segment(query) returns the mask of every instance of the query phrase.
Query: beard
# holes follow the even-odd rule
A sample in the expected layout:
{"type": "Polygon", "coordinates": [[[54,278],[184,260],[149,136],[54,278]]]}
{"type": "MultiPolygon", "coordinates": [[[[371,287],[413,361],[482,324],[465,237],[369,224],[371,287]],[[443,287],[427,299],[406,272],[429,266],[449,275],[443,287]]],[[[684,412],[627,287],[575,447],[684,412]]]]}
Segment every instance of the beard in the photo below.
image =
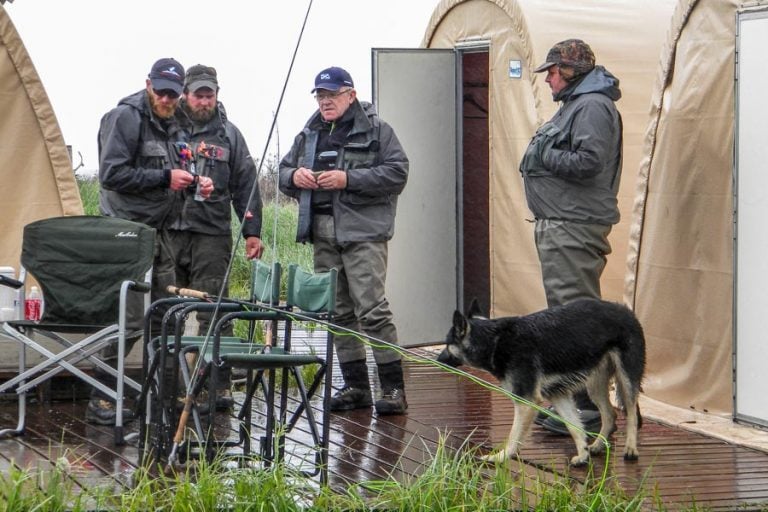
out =
{"type": "Polygon", "coordinates": [[[148,94],[151,107],[153,111],[159,118],[164,119],[169,119],[174,116],[178,103],[178,102],[169,105],[158,102],[153,94],[148,94]]]}
{"type": "Polygon", "coordinates": [[[199,107],[193,108],[187,102],[184,107],[187,114],[192,121],[199,124],[203,124],[208,122],[214,117],[215,113],[215,107],[205,108],[207,107],[199,107]]]}

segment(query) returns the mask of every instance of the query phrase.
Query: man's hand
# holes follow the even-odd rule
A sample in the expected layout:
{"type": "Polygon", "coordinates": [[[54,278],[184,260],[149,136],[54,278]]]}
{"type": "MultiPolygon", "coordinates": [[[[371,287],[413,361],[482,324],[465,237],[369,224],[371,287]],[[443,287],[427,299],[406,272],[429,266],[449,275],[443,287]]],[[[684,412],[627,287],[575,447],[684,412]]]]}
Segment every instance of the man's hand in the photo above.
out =
{"type": "Polygon", "coordinates": [[[199,191],[202,196],[206,199],[208,199],[214,190],[214,186],[213,181],[210,177],[200,176],[198,184],[199,184],[199,191]]]}
{"type": "Polygon", "coordinates": [[[331,190],[342,190],[346,188],[347,184],[347,173],[341,170],[328,170],[320,173],[316,178],[317,185],[322,189],[331,190]]]}
{"type": "Polygon", "coordinates": [[[249,260],[261,258],[263,251],[263,246],[262,242],[259,237],[251,236],[246,238],[245,249],[245,255],[249,260]]]}
{"type": "Polygon", "coordinates": [[[170,188],[175,191],[185,190],[189,185],[193,183],[194,179],[194,175],[185,170],[181,169],[172,169],[171,172],[170,188]]]}
{"type": "Polygon", "coordinates": [[[312,170],[304,167],[299,167],[294,173],[292,178],[294,186],[301,189],[317,189],[319,188],[314,174],[312,170]]]}

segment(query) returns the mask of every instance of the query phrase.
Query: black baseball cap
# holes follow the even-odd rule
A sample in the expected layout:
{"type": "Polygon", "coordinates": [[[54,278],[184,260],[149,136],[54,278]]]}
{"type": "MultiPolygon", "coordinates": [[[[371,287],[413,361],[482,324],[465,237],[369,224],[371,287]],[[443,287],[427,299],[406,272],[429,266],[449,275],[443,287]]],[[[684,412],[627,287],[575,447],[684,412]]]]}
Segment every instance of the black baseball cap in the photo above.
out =
{"type": "Polygon", "coordinates": [[[149,78],[153,89],[158,90],[171,90],[180,95],[183,91],[185,71],[183,67],[179,62],[172,58],[162,58],[154,63],[149,74],[149,78]]]}

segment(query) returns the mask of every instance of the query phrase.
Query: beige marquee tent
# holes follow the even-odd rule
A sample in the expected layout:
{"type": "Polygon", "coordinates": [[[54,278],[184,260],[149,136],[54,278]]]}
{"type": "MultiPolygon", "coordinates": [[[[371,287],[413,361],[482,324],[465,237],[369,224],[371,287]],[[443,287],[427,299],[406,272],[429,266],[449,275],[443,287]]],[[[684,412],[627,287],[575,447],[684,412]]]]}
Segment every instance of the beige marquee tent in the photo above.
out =
{"type": "Polygon", "coordinates": [[[2,117],[0,124],[0,180],[3,184],[0,205],[0,266],[12,266],[18,270],[22,230],[25,225],[36,220],[53,216],[82,214],[82,205],[69,156],[56,118],[43,86],[22,41],[4,7],[0,6],[0,110],[2,117]]]}
{"type": "Polygon", "coordinates": [[[530,71],[543,61],[550,47],[556,42],[570,38],[580,38],[588,42],[595,52],[597,61],[619,78],[623,96],[617,105],[624,119],[624,159],[620,198],[621,221],[611,233],[612,254],[602,280],[603,296],[611,300],[621,301],[624,283],[629,227],[636,186],[636,175],[642,159],[643,142],[659,55],[674,4],[671,0],[443,0],[436,8],[427,28],[422,45],[429,48],[454,48],[482,41],[488,47],[488,198],[488,255],[491,313],[495,316],[526,313],[545,307],[540,270],[533,243],[533,231],[517,166],[532,134],[557,108],[543,74],[534,74],[530,71]],[[510,77],[510,62],[521,62],[522,75],[519,79],[510,77]]]}

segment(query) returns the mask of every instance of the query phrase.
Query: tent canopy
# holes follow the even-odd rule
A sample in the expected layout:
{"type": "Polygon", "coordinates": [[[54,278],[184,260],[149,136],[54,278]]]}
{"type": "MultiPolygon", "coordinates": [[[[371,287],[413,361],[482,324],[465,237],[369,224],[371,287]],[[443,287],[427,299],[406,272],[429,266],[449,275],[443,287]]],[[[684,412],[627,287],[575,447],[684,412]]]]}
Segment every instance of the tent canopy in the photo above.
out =
{"type": "Polygon", "coordinates": [[[68,152],[55,115],[43,86],[21,39],[4,8],[0,5],[0,110],[2,117],[0,124],[0,180],[3,184],[3,199],[0,205],[0,266],[12,266],[18,270],[23,227],[30,222],[54,216],[83,214],[82,205],[68,152]]]}
{"type": "Polygon", "coordinates": [[[644,387],[646,394],[666,403],[701,411],[728,413],[733,410],[732,318],[733,298],[733,230],[732,171],[734,140],[734,82],[737,2],[732,0],[714,1],[680,0],[672,16],[652,96],[652,110],[643,151],[644,158],[639,172],[636,202],[632,220],[626,293],[626,301],[633,305],[645,329],[648,347],[648,375],[644,387]]]}

